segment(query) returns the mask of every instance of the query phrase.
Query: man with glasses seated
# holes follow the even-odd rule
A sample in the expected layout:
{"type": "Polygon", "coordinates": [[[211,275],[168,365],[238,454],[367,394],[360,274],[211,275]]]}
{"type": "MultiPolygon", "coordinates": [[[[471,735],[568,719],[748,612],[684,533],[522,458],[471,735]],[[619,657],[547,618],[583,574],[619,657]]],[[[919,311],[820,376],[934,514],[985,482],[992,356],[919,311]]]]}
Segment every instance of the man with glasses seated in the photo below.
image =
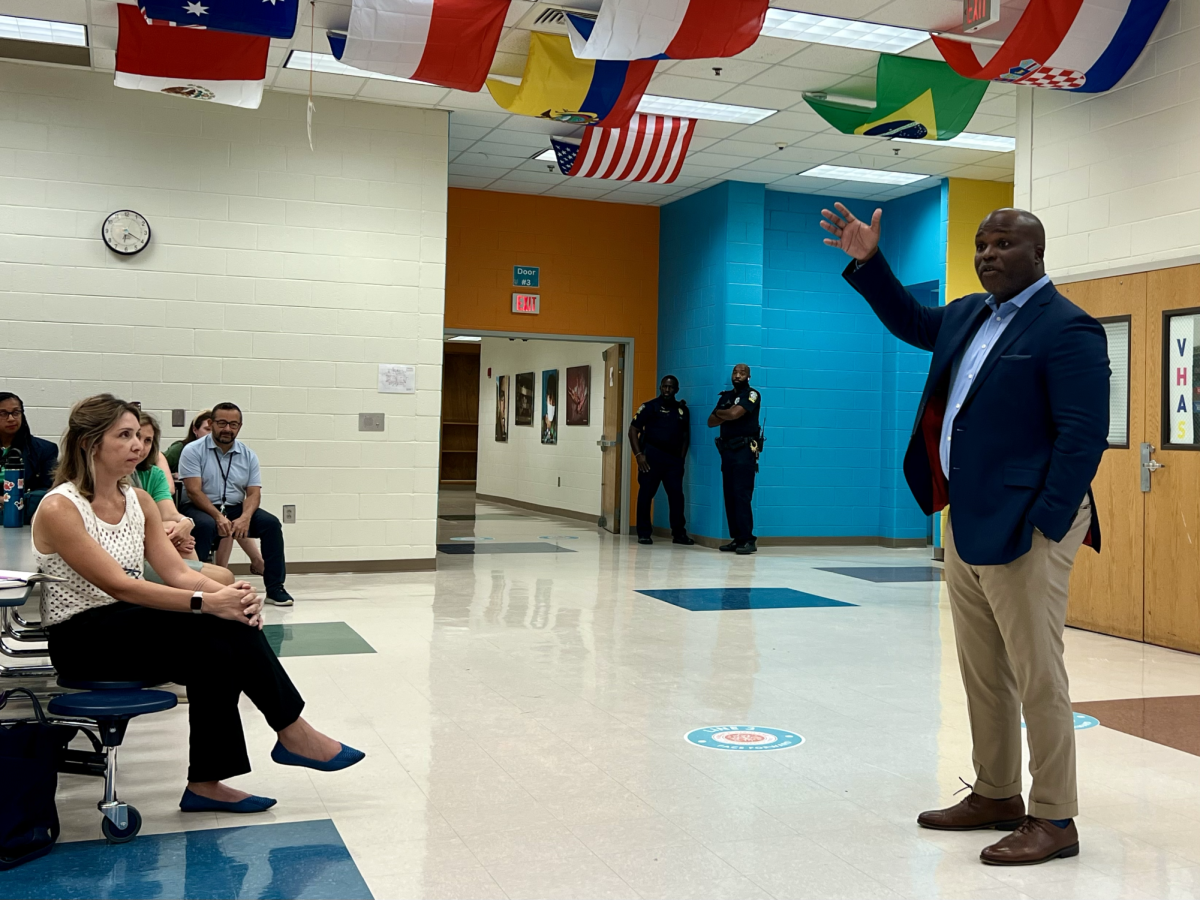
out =
{"type": "Polygon", "coordinates": [[[213,407],[212,433],[185,446],[179,458],[179,473],[184,482],[189,499],[184,512],[196,522],[192,534],[196,543],[195,550],[201,560],[208,560],[220,537],[259,538],[265,565],[264,579],[267,600],[277,606],[291,606],[294,600],[284,587],[286,574],[283,533],[280,521],[273,515],[261,509],[261,481],[259,461],[255,453],[236,438],[242,426],[242,413],[237,405],[226,401],[213,407]]]}

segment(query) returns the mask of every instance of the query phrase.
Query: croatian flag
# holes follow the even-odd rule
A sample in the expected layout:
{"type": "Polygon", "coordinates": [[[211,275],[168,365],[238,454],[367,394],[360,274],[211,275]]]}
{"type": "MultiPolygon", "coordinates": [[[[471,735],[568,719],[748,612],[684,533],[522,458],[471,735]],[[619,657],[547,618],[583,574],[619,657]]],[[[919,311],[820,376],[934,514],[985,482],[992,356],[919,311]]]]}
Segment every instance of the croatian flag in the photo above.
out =
{"type": "Polygon", "coordinates": [[[625,60],[721,58],[735,55],[750,47],[758,37],[763,25],[768,7],[768,0],[604,0],[596,20],[568,13],[568,30],[574,54],[581,59],[625,60]]]}
{"type": "Polygon", "coordinates": [[[1168,0],[1030,0],[1012,32],[998,48],[957,41],[934,35],[933,40],[948,64],[959,74],[966,77],[1086,93],[1105,92],[1117,84],[1141,54],[1161,16],[1168,0]]]}
{"type": "Polygon", "coordinates": [[[117,87],[155,92],[253,109],[261,104],[270,38],[185,27],[172,27],[171,23],[148,21],[137,6],[121,4],[118,8],[119,25],[115,81],[117,87]]]}
{"type": "Polygon", "coordinates": [[[330,32],[328,36],[333,55],[350,67],[476,93],[482,88],[495,54],[510,0],[354,0],[346,35],[330,32]]]}
{"type": "Polygon", "coordinates": [[[615,180],[668,184],[676,179],[685,160],[696,123],[695,119],[642,114],[635,114],[627,126],[620,128],[593,127],[586,130],[581,142],[552,137],[551,142],[560,170],[564,175],[615,180]]]}
{"type": "Polygon", "coordinates": [[[295,31],[300,0],[257,0],[250,2],[243,0],[139,0],[139,5],[149,20],[169,22],[178,26],[188,26],[291,40],[295,31]]]}

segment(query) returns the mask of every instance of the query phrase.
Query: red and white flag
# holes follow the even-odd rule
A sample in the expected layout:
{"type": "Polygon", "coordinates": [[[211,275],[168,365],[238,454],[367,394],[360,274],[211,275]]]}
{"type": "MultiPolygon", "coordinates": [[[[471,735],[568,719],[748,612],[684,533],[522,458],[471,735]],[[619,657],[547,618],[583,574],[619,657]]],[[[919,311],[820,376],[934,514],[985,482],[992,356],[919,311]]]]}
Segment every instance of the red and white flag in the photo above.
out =
{"type": "Polygon", "coordinates": [[[176,26],[172,23],[148,20],[137,6],[123,4],[118,6],[119,26],[115,81],[117,87],[161,93],[253,109],[259,108],[262,98],[270,39],[266,37],[176,26]]]}
{"type": "Polygon", "coordinates": [[[696,123],[695,119],[642,114],[634,115],[627,126],[620,128],[588,128],[579,144],[570,139],[552,138],[552,144],[560,170],[564,175],[615,180],[667,184],[676,179],[685,160],[696,123]]]}
{"type": "Polygon", "coordinates": [[[614,60],[720,58],[733,56],[749,48],[760,35],[768,8],[768,0],[604,0],[594,23],[575,15],[568,15],[568,32],[576,58],[614,60]]]}
{"type": "Polygon", "coordinates": [[[511,0],[354,0],[346,36],[331,32],[329,38],[334,55],[344,63],[355,68],[471,92],[479,92],[488,76],[511,0]]]}

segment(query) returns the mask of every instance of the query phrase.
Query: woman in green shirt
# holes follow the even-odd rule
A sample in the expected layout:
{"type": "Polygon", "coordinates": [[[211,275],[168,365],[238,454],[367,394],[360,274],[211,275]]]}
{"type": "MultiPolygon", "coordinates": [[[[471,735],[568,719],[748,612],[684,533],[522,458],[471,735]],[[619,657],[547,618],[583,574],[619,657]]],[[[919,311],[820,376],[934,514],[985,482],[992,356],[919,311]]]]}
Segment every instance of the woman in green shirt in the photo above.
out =
{"type": "MultiPolygon", "coordinates": [[[[139,433],[145,455],[131,477],[135,486],[145,491],[158,507],[167,536],[189,567],[222,584],[234,584],[233,574],[226,568],[200,562],[195,551],[195,540],[190,536],[194,525],[193,520],[180,514],[174,502],[174,484],[165,458],[160,450],[161,430],[157,420],[143,411],[140,417],[141,427],[139,433]]],[[[160,581],[147,562],[146,577],[152,581],[160,581]]]]}

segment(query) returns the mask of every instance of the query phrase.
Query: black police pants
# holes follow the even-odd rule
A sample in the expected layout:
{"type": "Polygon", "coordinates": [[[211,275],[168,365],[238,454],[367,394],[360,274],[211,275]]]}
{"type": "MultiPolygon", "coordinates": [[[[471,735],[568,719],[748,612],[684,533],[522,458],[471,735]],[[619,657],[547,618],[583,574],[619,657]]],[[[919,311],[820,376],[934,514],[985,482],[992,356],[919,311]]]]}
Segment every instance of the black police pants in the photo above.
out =
{"type": "Polygon", "coordinates": [[[652,536],[651,504],[661,484],[668,498],[670,525],[673,537],[686,536],[683,487],[684,458],[652,446],[645,446],[644,451],[650,468],[649,472],[638,471],[637,532],[639,538],[648,538],[652,536]]]}
{"type": "MultiPolygon", "coordinates": [[[[252,514],[248,532],[248,537],[260,539],[264,565],[264,581],[267,591],[283,586],[286,577],[284,543],[281,524],[276,517],[260,508],[252,514]]],[[[192,518],[196,524],[192,534],[196,542],[195,549],[200,560],[210,561],[212,551],[220,540],[215,520],[195,506],[188,505],[182,513],[192,518]]],[[[225,516],[232,521],[242,515],[243,504],[226,506],[225,516]]]]}
{"type": "Polygon", "coordinates": [[[740,545],[754,541],[752,501],[757,465],[756,457],[751,448],[747,446],[740,449],[723,453],[721,466],[725,506],[729,531],[732,541],[740,545]]]}
{"type": "Polygon", "coordinates": [[[190,732],[189,782],[222,781],[251,771],[238,704],[243,692],[263,714],[271,728],[278,732],[298,720],[305,703],[260,629],[214,616],[156,609],[120,602],[83,611],[48,629],[50,658],[61,677],[88,680],[173,682],[187,685],[190,732]]]}

